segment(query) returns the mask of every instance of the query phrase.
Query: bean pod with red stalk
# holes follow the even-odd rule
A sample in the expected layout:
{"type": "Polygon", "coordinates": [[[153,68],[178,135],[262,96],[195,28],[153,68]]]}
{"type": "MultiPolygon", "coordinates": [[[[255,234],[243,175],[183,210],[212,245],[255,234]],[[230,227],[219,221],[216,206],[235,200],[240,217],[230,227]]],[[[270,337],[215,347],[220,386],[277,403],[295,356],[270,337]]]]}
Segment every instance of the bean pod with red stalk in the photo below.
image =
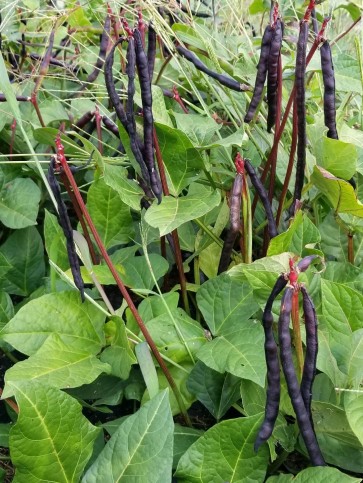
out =
{"type": "Polygon", "coordinates": [[[311,411],[311,393],[316,370],[316,361],[318,348],[317,327],[317,319],[313,303],[305,287],[298,282],[299,273],[305,271],[318,256],[313,255],[304,258],[295,266],[293,258],[289,260],[290,271],[279,276],[267,301],[262,320],[265,333],[265,355],[267,367],[267,395],[264,419],[255,442],[255,450],[271,436],[278,413],[280,393],[280,371],[277,354],[277,348],[272,329],[273,320],[272,311],[272,304],[279,293],[284,290],[282,299],[278,324],[278,335],[280,359],[288,390],[299,428],[309,456],[313,466],[323,466],[325,463],[315,435],[311,411]],[[306,353],[301,384],[299,384],[295,369],[292,355],[290,329],[290,321],[293,308],[293,296],[301,291],[303,296],[303,309],[306,327],[306,353]]]}

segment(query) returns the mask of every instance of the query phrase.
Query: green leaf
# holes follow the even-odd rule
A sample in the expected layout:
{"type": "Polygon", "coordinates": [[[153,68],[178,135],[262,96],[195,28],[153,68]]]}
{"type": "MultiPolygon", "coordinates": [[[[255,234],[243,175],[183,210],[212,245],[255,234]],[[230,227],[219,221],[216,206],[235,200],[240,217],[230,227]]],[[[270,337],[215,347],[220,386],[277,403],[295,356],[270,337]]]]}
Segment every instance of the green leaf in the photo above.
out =
{"type": "Polygon", "coordinates": [[[134,231],[129,207],[122,201],[120,195],[106,184],[104,180],[100,179],[93,183],[88,192],[87,199],[87,208],[101,238],[106,248],[109,248],[116,245],[129,243],[134,235],[134,231]]]}
{"type": "Polygon", "coordinates": [[[100,429],[93,426],[82,414],[82,406],[71,397],[55,388],[33,382],[13,385],[19,409],[18,420],[10,432],[10,446],[12,461],[16,468],[15,482],[25,482],[34,483],[55,480],[60,483],[78,483],[84,468],[92,452],[93,443],[99,433],[100,429]]]}
{"type": "Polygon", "coordinates": [[[16,178],[6,182],[2,175],[2,171],[0,168],[0,221],[6,226],[10,228],[17,229],[24,228],[28,226],[35,225],[38,212],[41,193],[39,187],[29,178],[16,178]]]}
{"type": "Polygon", "coordinates": [[[335,483],[352,483],[362,481],[358,478],[355,478],[343,473],[336,468],[326,467],[311,467],[305,469],[296,475],[286,474],[281,474],[278,476],[272,476],[267,479],[266,483],[283,483],[292,481],[295,483],[320,483],[324,482],[335,483]]]}
{"type": "Polygon", "coordinates": [[[42,284],[42,279],[45,274],[44,249],[42,240],[38,232],[35,227],[29,227],[19,230],[17,230],[9,236],[5,242],[0,248],[0,256],[3,255],[11,268],[7,271],[6,278],[0,280],[0,288],[5,291],[11,294],[25,296],[31,293],[42,284]]]}
{"type": "Polygon", "coordinates": [[[350,429],[346,415],[343,409],[328,403],[314,401],[312,408],[315,431],[317,436],[318,442],[326,462],[352,472],[363,473],[363,448],[359,441],[350,429]]]}
{"type": "Polygon", "coordinates": [[[153,227],[158,228],[160,232],[160,236],[166,235],[184,223],[204,215],[220,204],[220,195],[219,191],[212,191],[208,188],[199,184],[195,189],[193,193],[176,199],[172,196],[165,196],[160,204],[154,203],[147,211],[145,215],[145,221],[153,227]]]}
{"type": "Polygon", "coordinates": [[[357,388],[362,387],[363,381],[363,328],[354,332],[352,336],[351,351],[348,363],[348,382],[349,386],[353,388],[357,388]]]}
{"type": "Polygon", "coordinates": [[[123,421],[118,429],[113,435],[94,463],[88,470],[81,483],[95,483],[101,481],[105,483],[119,481],[117,482],[136,481],[140,483],[160,483],[170,481],[173,457],[173,433],[174,427],[168,397],[168,390],[164,390],[143,406],[140,410],[123,421]]]}
{"type": "Polygon", "coordinates": [[[253,298],[252,291],[248,284],[233,279],[224,273],[223,275],[208,281],[203,284],[197,293],[197,299],[198,307],[201,311],[209,328],[213,335],[222,335],[240,327],[241,323],[246,323],[251,316],[259,309],[253,298]]]}
{"type": "Polygon", "coordinates": [[[157,374],[156,370],[150,351],[149,347],[146,341],[140,343],[135,346],[135,352],[139,366],[143,376],[149,395],[150,399],[157,395],[159,391],[159,386],[157,374]]]}
{"type": "Polygon", "coordinates": [[[69,268],[69,262],[67,250],[66,245],[66,240],[62,229],[58,222],[58,218],[47,210],[45,210],[44,229],[45,248],[46,248],[49,258],[60,267],[64,271],[69,268]]]}
{"type": "Polygon", "coordinates": [[[65,344],[76,344],[83,347],[85,351],[96,353],[101,349],[105,342],[103,328],[105,315],[87,300],[82,303],[78,292],[71,291],[48,294],[29,302],[18,311],[15,316],[0,333],[1,338],[23,353],[29,355],[35,354],[49,336],[55,332],[59,335],[65,344]]]}
{"type": "Polygon", "coordinates": [[[210,144],[202,147],[205,149],[210,149],[220,147],[229,148],[233,146],[240,147],[241,147],[243,142],[244,130],[240,128],[232,134],[224,138],[216,140],[210,143],[210,144]]]}
{"type": "Polygon", "coordinates": [[[363,328],[363,324],[361,315],[363,310],[363,296],[358,292],[344,285],[338,284],[324,280],[321,281],[322,292],[322,311],[324,318],[324,322],[329,330],[331,350],[338,362],[339,368],[348,375],[348,361],[350,357],[353,331],[363,328]]]}
{"type": "MultiPolygon", "coordinates": [[[[152,290],[155,284],[154,280],[147,264],[145,256],[129,256],[128,259],[120,264],[115,264],[115,267],[125,285],[136,291],[139,290],[152,290]]],[[[151,253],[149,256],[150,261],[156,280],[159,280],[168,270],[169,266],[167,260],[155,253],[151,253]]],[[[97,265],[93,267],[93,271],[101,284],[112,285],[115,283],[113,276],[106,265],[97,265]]],[[[92,279],[88,271],[85,267],[81,267],[81,273],[85,283],[92,283],[92,279]]]]}
{"type": "MultiPolygon", "coordinates": [[[[185,360],[190,360],[190,356],[187,347],[192,355],[195,356],[198,350],[205,344],[206,340],[204,332],[200,324],[188,316],[182,309],[178,308],[170,312],[165,313],[151,320],[147,321],[147,327],[152,338],[162,354],[170,358],[175,362],[179,363],[185,360]]],[[[139,336],[143,337],[141,331],[139,336]]]]}
{"type": "Polygon", "coordinates": [[[194,443],[180,459],[175,475],[180,483],[223,483],[227,481],[231,483],[254,482],[263,482],[268,462],[268,452],[266,444],[256,454],[253,448],[255,438],[262,420],[262,414],[255,416],[224,421],[212,427],[194,443]]]}
{"type": "Polygon", "coordinates": [[[307,249],[307,245],[314,245],[320,241],[320,234],[318,229],[308,217],[300,210],[294,218],[293,221],[286,232],[282,233],[271,240],[268,249],[268,256],[277,255],[286,252],[291,252],[297,255],[304,256],[310,253],[307,249]]]}
{"type": "Polygon", "coordinates": [[[178,129],[179,129],[186,134],[195,147],[201,147],[210,144],[214,135],[221,127],[221,126],[217,124],[215,120],[209,117],[203,117],[199,115],[195,114],[190,114],[187,116],[184,114],[173,113],[177,124],[178,129]]]}
{"type": "Polygon", "coordinates": [[[11,423],[6,424],[2,423],[0,425],[0,446],[8,448],[9,446],[9,433],[12,426],[11,423]]]}
{"type": "Polygon", "coordinates": [[[136,181],[128,178],[128,172],[126,168],[109,164],[104,164],[104,179],[106,184],[118,193],[122,201],[127,205],[136,211],[141,211],[140,201],[144,195],[144,192],[136,181]]]}
{"type": "Polygon", "coordinates": [[[217,420],[221,419],[231,406],[234,403],[239,399],[239,395],[240,379],[230,374],[221,374],[209,368],[201,362],[199,360],[188,377],[187,386],[189,392],[195,396],[210,412],[217,420]]]}
{"type": "Polygon", "coordinates": [[[191,428],[177,424],[174,424],[174,442],[173,465],[173,469],[176,468],[181,457],[193,443],[197,441],[199,437],[203,434],[203,431],[197,429],[191,428]]]}
{"type": "MultiPolygon", "coordinates": [[[[159,123],[173,128],[173,124],[168,113],[165,103],[165,99],[163,91],[160,87],[156,85],[152,85],[152,97],[153,99],[152,108],[154,120],[155,123],[159,123]]],[[[141,108],[141,102],[140,105],[141,108]]]]}
{"type": "Polygon", "coordinates": [[[361,95],[362,91],[362,86],[361,81],[359,64],[358,59],[346,53],[338,53],[334,55],[335,78],[336,84],[336,90],[341,92],[354,93],[361,95]]]}
{"type": "Polygon", "coordinates": [[[155,123],[160,148],[162,153],[170,194],[177,197],[185,187],[198,177],[200,171],[203,167],[203,161],[200,155],[187,136],[180,130],[161,124],[155,123]]]}
{"type": "Polygon", "coordinates": [[[5,292],[0,292],[0,329],[2,329],[9,321],[14,315],[14,309],[12,301],[9,295],[5,292]]]}
{"type": "Polygon", "coordinates": [[[106,373],[110,373],[110,366],[101,362],[94,354],[83,350],[82,344],[65,344],[57,334],[53,332],[36,353],[25,360],[17,363],[8,370],[5,375],[5,385],[3,397],[7,398],[14,394],[14,386],[30,381],[40,382],[48,386],[59,388],[71,388],[76,387],[93,382],[102,372],[106,373]]]}
{"type": "Polygon", "coordinates": [[[317,142],[313,143],[313,151],[316,158],[317,164],[337,177],[348,180],[355,174],[358,155],[356,146],[351,143],[344,142],[340,140],[331,139],[324,136],[323,137],[319,131],[317,142]]]}
{"type": "Polygon", "coordinates": [[[241,321],[240,327],[225,333],[215,339],[211,342],[207,342],[197,353],[198,359],[211,368],[221,373],[228,372],[238,377],[251,380],[264,387],[265,383],[266,367],[264,354],[262,349],[264,344],[264,339],[263,330],[260,323],[253,321],[241,321]]]}
{"type": "Polygon", "coordinates": [[[358,217],[363,217],[363,204],[358,201],[353,188],[348,182],[337,178],[322,168],[315,166],[313,173],[311,176],[311,180],[327,198],[334,210],[338,213],[348,213],[358,217]]]}
{"type": "Polygon", "coordinates": [[[363,447],[363,393],[360,394],[357,394],[352,397],[346,397],[344,406],[345,406],[346,415],[351,429],[356,436],[359,440],[363,447]]]}
{"type": "Polygon", "coordinates": [[[102,353],[100,358],[102,362],[108,363],[111,367],[111,374],[126,380],[129,376],[132,364],[136,363],[136,358],[131,348],[127,337],[125,325],[122,319],[116,316],[112,316],[105,326],[106,338],[109,347],[106,347],[102,353]]]}

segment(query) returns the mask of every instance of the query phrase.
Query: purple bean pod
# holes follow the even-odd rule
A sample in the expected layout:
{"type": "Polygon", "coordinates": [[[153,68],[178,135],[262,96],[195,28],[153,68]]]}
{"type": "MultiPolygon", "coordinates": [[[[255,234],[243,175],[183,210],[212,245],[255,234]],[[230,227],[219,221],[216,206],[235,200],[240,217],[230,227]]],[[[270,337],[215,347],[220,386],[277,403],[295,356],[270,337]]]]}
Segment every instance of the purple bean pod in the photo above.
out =
{"type": "Polygon", "coordinates": [[[268,60],[267,90],[268,113],[267,122],[267,130],[269,133],[276,123],[277,103],[278,77],[278,67],[282,43],[284,24],[280,19],[277,19],[273,36],[271,43],[270,54],[268,60]]]}
{"type": "Polygon", "coordinates": [[[323,457],[318,444],[309,413],[306,409],[304,401],[301,394],[298,380],[296,375],[293,361],[291,348],[290,323],[290,319],[292,308],[292,303],[294,287],[288,286],[282,299],[279,323],[279,336],[280,356],[282,368],[285,376],[288,391],[296,417],[298,425],[308,453],[313,466],[324,466],[325,464],[323,457]]]}

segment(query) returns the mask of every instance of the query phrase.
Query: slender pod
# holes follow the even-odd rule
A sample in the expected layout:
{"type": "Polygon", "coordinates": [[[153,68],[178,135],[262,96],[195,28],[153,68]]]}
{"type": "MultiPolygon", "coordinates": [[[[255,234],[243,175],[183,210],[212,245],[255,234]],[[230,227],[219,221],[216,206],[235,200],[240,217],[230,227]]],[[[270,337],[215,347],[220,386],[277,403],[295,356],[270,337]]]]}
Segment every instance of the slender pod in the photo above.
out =
{"type": "Polygon", "coordinates": [[[50,34],[49,39],[49,43],[47,49],[43,58],[40,65],[39,72],[34,89],[33,93],[37,93],[42,83],[42,82],[48,71],[50,62],[51,61],[53,46],[54,42],[55,30],[53,29],[50,34]]]}
{"type": "Polygon", "coordinates": [[[126,40],[121,36],[113,46],[110,51],[105,62],[104,67],[104,72],[105,82],[108,94],[111,101],[115,109],[116,114],[121,123],[126,131],[128,133],[127,119],[125,111],[121,101],[115,87],[112,70],[113,65],[114,61],[114,54],[116,47],[126,40]]]}
{"type": "Polygon", "coordinates": [[[317,327],[318,327],[316,314],[314,305],[305,287],[301,286],[300,288],[302,293],[306,335],[306,350],[303,371],[300,387],[301,394],[307,411],[310,417],[311,423],[313,425],[311,413],[312,388],[316,372],[316,365],[318,350],[318,332],[317,327]]]}
{"type": "Polygon", "coordinates": [[[268,230],[270,239],[274,238],[277,234],[277,229],[275,220],[273,214],[271,204],[269,200],[267,191],[266,190],[256,172],[249,160],[245,159],[245,168],[258,195],[265,210],[267,220],[268,224],[268,230]]]}
{"type": "Polygon", "coordinates": [[[233,184],[230,197],[230,226],[224,242],[218,268],[218,274],[222,273],[228,269],[230,259],[235,241],[241,225],[241,195],[243,183],[243,177],[241,172],[237,171],[233,184]]]}
{"type": "Polygon", "coordinates": [[[80,117],[76,123],[72,123],[74,128],[77,132],[81,130],[85,127],[87,123],[91,121],[94,116],[94,112],[92,111],[88,111],[80,117]]]}
{"type": "Polygon", "coordinates": [[[260,57],[259,62],[257,66],[257,72],[254,90],[247,112],[244,119],[244,122],[249,123],[254,116],[258,105],[262,97],[263,89],[267,74],[271,43],[275,32],[274,28],[270,25],[267,25],[262,38],[260,57]]]}
{"type": "Polygon", "coordinates": [[[152,110],[152,98],[151,83],[149,75],[149,69],[148,60],[143,47],[141,35],[139,31],[135,28],[134,32],[136,59],[136,63],[138,71],[143,109],[143,117],[144,121],[143,125],[144,139],[144,160],[149,173],[151,184],[151,188],[160,203],[161,201],[162,191],[162,187],[159,175],[155,167],[153,134],[154,126],[152,110]]]}
{"type": "Polygon", "coordinates": [[[136,129],[136,125],[134,113],[135,75],[135,42],[133,37],[130,37],[129,40],[126,58],[127,62],[126,69],[126,73],[128,77],[128,84],[126,108],[127,128],[130,140],[130,146],[135,158],[139,165],[141,170],[142,176],[147,184],[148,186],[151,183],[149,170],[144,160],[137,137],[136,129]]]}
{"type": "Polygon", "coordinates": [[[321,64],[324,88],[324,115],[325,125],[328,129],[327,137],[334,139],[338,139],[338,135],[336,125],[336,116],[335,93],[335,82],[334,69],[330,45],[328,41],[325,41],[320,48],[321,64]]]}
{"type": "Polygon", "coordinates": [[[156,53],[157,37],[156,32],[153,27],[152,23],[149,23],[148,32],[148,46],[147,57],[149,74],[150,82],[152,82],[152,78],[153,78],[156,53]]]}
{"type": "Polygon", "coordinates": [[[303,20],[300,24],[300,29],[297,47],[295,76],[296,96],[296,104],[298,123],[297,162],[296,169],[296,180],[293,200],[300,200],[304,181],[304,174],[306,162],[306,144],[307,140],[306,135],[306,117],[305,94],[305,83],[306,61],[306,52],[308,36],[308,22],[303,20]]]}
{"type": "Polygon", "coordinates": [[[105,115],[102,117],[102,121],[107,130],[108,130],[112,133],[119,138],[120,137],[118,128],[114,121],[106,116],[105,115]]]}
{"type": "Polygon", "coordinates": [[[269,133],[276,123],[277,101],[278,77],[278,67],[281,49],[283,34],[283,23],[281,19],[277,19],[274,29],[275,29],[271,43],[270,52],[268,59],[267,91],[268,112],[267,123],[267,130],[269,133]]]}
{"type": "Polygon", "coordinates": [[[177,45],[176,50],[199,70],[202,72],[215,79],[221,84],[230,89],[238,92],[245,91],[249,91],[250,87],[235,80],[225,75],[215,72],[210,69],[203,63],[199,59],[195,54],[181,45],[177,45]]]}
{"type": "Polygon", "coordinates": [[[48,181],[58,205],[58,220],[61,227],[66,238],[66,244],[68,257],[73,278],[76,286],[80,292],[82,301],[84,301],[84,283],[81,275],[79,261],[76,252],[73,237],[73,232],[65,204],[62,198],[59,184],[55,176],[55,163],[56,165],[55,157],[52,157],[48,171],[48,181]]]}
{"type": "Polygon", "coordinates": [[[265,336],[265,345],[264,345],[267,370],[267,388],[264,420],[260,428],[254,444],[254,448],[256,453],[262,443],[268,440],[272,433],[279,412],[280,390],[280,371],[278,355],[278,350],[273,333],[272,327],[273,323],[272,307],[275,299],[287,285],[287,280],[283,273],[277,279],[267,301],[263,314],[262,320],[265,336]]]}
{"type": "Polygon", "coordinates": [[[304,272],[308,269],[312,262],[318,258],[321,258],[317,255],[311,255],[303,258],[299,261],[297,265],[297,269],[298,273],[303,272],[304,272]]]}
{"type": "Polygon", "coordinates": [[[291,339],[289,326],[292,306],[293,295],[295,288],[288,286],[282,299],[280,315],[278,327],[279,336],[280,356],[282,367],[286,381],[288,391],[296,417],[300,431],[313,466],[324,466],[325,463],[318,444],[310,419],[308,412],[305,407],[304,401],[301,394],[299,385],[294,366],[291,349],[291,339]]]}
{"type": "Polygon", "coordinates": [[[109,15],[107,14],[104,25],[102,34],[101,34],[99,54],[94,66],[94,70],[90,73],[85,82],[85,85],[92,83],[96,80],[104,64],[107,52],[110,37],[111,19],[109,15]]]}

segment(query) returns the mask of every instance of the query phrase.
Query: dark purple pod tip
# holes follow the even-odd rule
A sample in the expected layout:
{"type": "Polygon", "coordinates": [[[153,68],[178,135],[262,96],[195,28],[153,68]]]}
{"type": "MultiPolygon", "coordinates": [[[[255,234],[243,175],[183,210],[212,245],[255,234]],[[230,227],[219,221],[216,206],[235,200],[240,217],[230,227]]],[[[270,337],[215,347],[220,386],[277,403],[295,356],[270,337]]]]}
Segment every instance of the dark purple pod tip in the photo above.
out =
{"type": "Polygon", "coordinates": [[[304,257],[297,265],[297,268],[299,272],[305,272],[309,267],[313,261],[317,258],[322,258],[317,255],[312,255],[304,257]]]}

